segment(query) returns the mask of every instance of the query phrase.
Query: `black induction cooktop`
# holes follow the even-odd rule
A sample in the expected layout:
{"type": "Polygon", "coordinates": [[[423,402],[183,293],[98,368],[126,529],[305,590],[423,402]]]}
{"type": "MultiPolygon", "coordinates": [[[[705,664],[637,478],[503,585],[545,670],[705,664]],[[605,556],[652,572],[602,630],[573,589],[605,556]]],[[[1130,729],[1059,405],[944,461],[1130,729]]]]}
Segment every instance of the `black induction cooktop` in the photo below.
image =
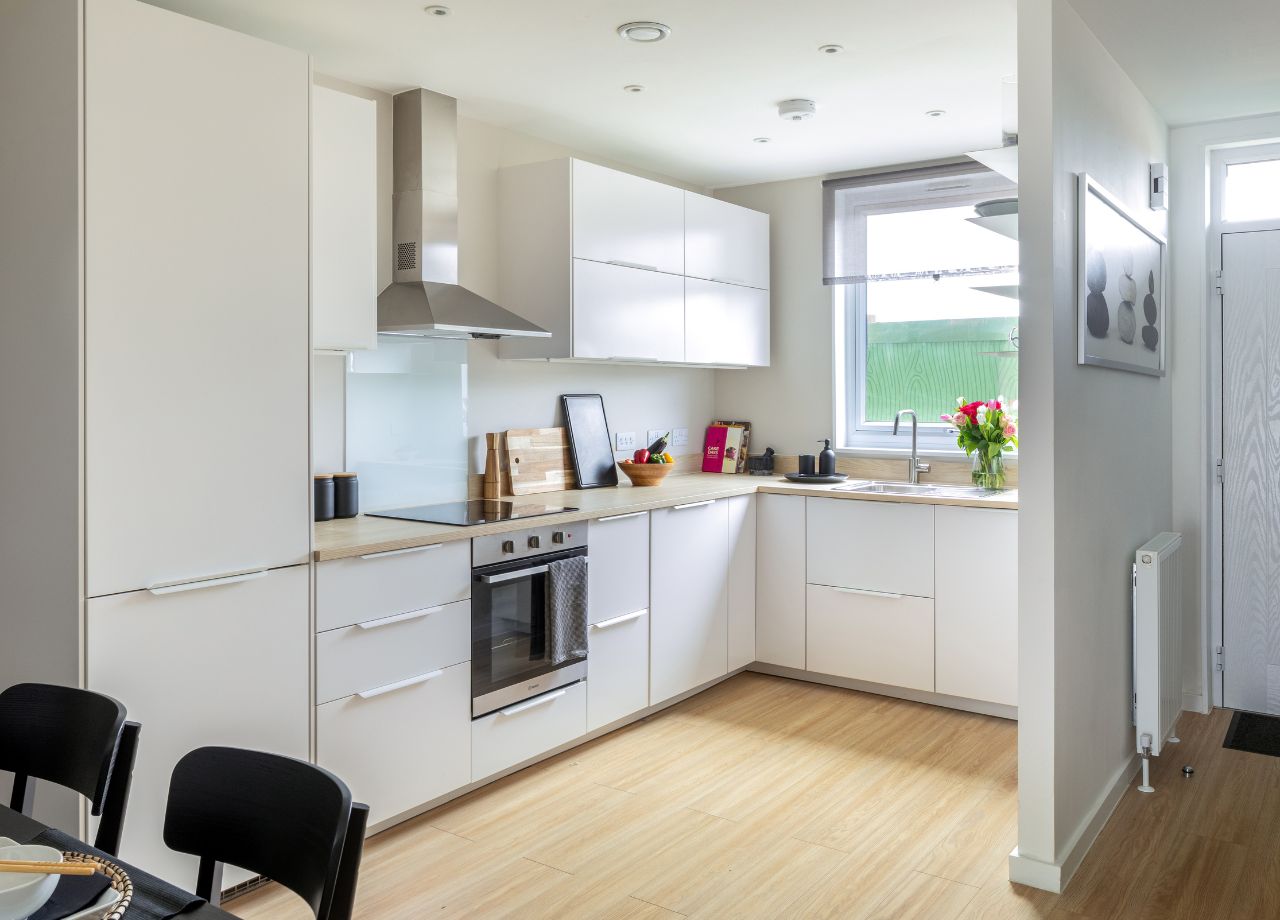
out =
{"type": "Polygon", "coordinates": [[[523,504],[517,506],[514,502],[497,500],[475,500],[386,510],[377,512],[366,512],[366,516],[461,526],[469,526],[515,520],[553,514],[578,511],[577,507],[523,504]]]}

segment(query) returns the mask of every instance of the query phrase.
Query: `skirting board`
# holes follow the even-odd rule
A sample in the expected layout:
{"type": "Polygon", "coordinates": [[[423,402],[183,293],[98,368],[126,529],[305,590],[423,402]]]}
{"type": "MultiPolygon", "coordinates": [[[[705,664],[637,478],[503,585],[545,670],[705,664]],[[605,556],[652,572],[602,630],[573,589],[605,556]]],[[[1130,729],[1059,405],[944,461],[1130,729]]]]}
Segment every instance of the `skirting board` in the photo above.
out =
{"type": "Polygon", "coordinates": [[[1183,710],[1207,715],[1210,711],[1204,694],[1198,691],[1190,691],[1184,690],[1183,695],[1183,710]]]}
{"type": "Polygon", "coordinates": [[[1082,822],[1073,838],[1065,849],[1065,855],[1053,864],[1021,855],[1017,847],[1009,854],[1009,875],[1010,881],[1058,894],[1065,889],[1120,801],[1140,767],[1140,760],[1134,755],[1118,772],[1087,818],[1082,822]]]}

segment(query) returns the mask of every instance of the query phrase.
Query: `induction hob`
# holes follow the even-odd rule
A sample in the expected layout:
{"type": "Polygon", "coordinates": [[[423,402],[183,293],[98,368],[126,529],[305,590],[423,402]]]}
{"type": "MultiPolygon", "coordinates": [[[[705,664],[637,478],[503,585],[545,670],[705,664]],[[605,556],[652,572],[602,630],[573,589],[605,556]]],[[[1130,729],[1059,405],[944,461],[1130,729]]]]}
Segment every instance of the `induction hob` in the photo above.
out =
{"type": "Polygon", "coordinates": [[[517,506],[514,502],[497,500],[474,500],[394,509],[375,512],[365,512],[367,516],[431,523],[462,526],[470,526],[507,521],[553,514],[578,511],[577,507],[523,504],[517,506]]]}

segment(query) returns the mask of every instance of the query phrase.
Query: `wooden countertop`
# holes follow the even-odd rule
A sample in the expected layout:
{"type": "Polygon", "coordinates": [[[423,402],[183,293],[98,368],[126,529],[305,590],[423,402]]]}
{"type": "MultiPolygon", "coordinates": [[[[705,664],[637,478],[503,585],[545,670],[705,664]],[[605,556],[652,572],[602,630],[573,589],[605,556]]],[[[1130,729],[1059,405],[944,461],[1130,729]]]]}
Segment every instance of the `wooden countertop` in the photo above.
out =
{"type": "Polygon", "coordinates": [[[887,495],[833,491],[833,486],[796,484],[779,477],[693,473],[672,475],[659,487],[636,487],[624,484],[616,488],[564,491],[508,499],[519,505],[561,505],[577,507],[579,511],[468,527],[422,523],[364,516],[315,524],[314,531],[314,560],[325,561],[520,530],[535,526],[556,525],[671,506],[682,503],[756,493],[785,494],[853,500],[964,506],[999,509],[1017,509],[1017,490],[1004,492],[994,497],[963,497],[887,495]]]}

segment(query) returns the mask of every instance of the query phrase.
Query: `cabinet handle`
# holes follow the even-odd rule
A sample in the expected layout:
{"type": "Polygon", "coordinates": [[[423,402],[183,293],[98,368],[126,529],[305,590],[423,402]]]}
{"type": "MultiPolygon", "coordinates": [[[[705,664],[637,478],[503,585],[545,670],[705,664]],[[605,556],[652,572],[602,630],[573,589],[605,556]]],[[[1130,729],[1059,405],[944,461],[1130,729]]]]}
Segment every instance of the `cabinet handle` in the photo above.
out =
{"type": "Polygon", "coordinates": [[[564,688],[553,692],[497,711],[500,715],[509,716],[517,714],[549,703],[560,697],[564,696],[568,692],[564,688]]]}
{"type": "Polygon", "coordinates": [[[714,504],[716,499],[686,503],[673,505],[671,510],[682,510],[692,508],[707,506],[714,504]]]}
{"type": "Polygon", "coordinates": [[[603,517],[596,519],[596,523],[601,523],[633,518],[645,515],[649,512],[646,511],[639,511],[635,512],[621,514],[603,517]]]}
{"type": "Polygon", "coordinates": [[[443,674],[443,669],[441,669],[365,691],[359,692],[355,695],[362,699],[370,699],[402,689],[421,684],[431,680],[443,674]]]}
{"type": "Polygon", "coordinates": [[[362,630],[376,629],[383,626],[415,620],[424,618],[443,609],[445,605],[439,605],[434,607],[421,609],[387,617],[356,623],[356,627],[362,630]]]}
{"type": "Polygon", "coordinates": [[[658,266],[621,260],[609,260],[605,263],[616,266],[657,272],[659,270],[658,266]]]}
{"type": "Polygon", "coordinates": [[[859,589],[840,587],[832,587],[832,590],[842,593],[854,595],[896,600],[902,599],[905,595],[898,593],[883,592],[863,589],[859,589]]]}
{"type": "Polygon", "coordinates": [[[405,548],[371,553],[362,555],[359,558],[363,560],[369,560],[410,554],[438,549],[444,544],[442,543],[437,543],[405,548]]]}
{"type": "Polygon", "coordinates": [[[651,357],[631,356],[619,356],[615,355],[608,358],[608,360],[625,362],[644,363],[657,363],[659,359],[651,357]]]}
{"type": "Polygon", "coordinates": [[[714,282],[739,286],[748,287],[750,286],[747,282],[738,279],[718,277],[708,279],[714,282]]]}
{"type": "Polygon", "coordinates": [[[152,595],[161,596],[245,582],[268,576],[269,570],[265,568],[181,582],[162,583],[151,586],[146,589],[152,595]]]}
{"type": "Polygon", "coordinates": [[[589,625],[591,629],[604,629],[643,617],[647,612],[647,610],[642,610],[620,616],[589,625]]]}

